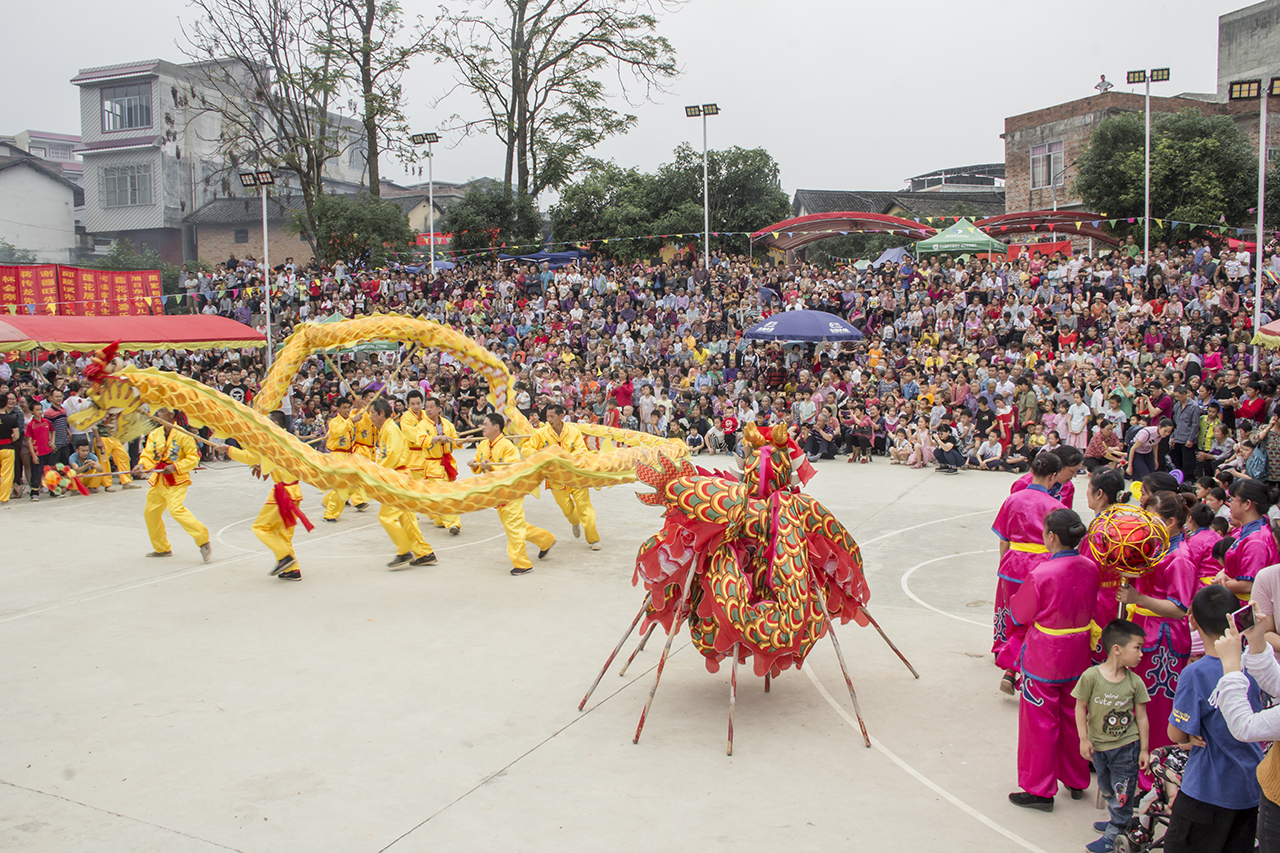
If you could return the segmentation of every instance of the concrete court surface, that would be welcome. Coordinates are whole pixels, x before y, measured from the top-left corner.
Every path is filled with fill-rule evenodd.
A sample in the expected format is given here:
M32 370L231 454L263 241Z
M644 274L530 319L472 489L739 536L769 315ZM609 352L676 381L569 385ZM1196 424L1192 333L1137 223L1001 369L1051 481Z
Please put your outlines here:
M852 624L838 630L875 749L864 748L830 642L823 639L802 672L785 672L768 695L748 667L740 669L734 756L725 756L729 667L710 675L683 632L677 637L640 744L631 743L663 642L657 633L623 679L616 662L582 714L575 707L642 602L630 582L636 548L660 523L660 512L635 500L641 484L593 493L605 547L595 554L574 537L550 496L525 501L530 520L557 533L558 544L529 577L512 577L495 511L467 515L457 538L423 525L441 560L436 567L389 572L390 544L372 509L323 525L317 491L306 488L304 507L318 528L296 536L305 581L291 584L267 576L273 561L249 528L269 488L233 462L196 473L187 504L213 533L214 560L203 565L191 539L168 520L175 557L147 560L142 490L16 504L0 513L0 656L0 849L16 851L332 851L336 852L657 850L1076 851L1093 838L1094 790L1078 803L1060 793L1054 814L1019 810L1005 800L1015 785L1017 700L1001 695L988 651L997 544L989 526L1013 476L972 472L949 476L877 462L868 466L822 461L809 490L832 508L861 543L872 594L869 608L922 674L916 682L875 633Z

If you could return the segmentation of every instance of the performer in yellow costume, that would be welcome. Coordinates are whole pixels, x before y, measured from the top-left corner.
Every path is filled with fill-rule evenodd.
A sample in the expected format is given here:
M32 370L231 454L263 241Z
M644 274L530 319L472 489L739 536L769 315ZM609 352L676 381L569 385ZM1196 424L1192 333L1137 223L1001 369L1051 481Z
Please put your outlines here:
M302 577L293 545L293 537L297 523L301 521L308 532L314 528L300 508L302 494L297 477L276 467L270 475L274 483L273 493L266 501L252 527L253 532L272 552L278 561L270 574L285 580L300 581ZM234 460L254 468L256 474L263 461L258 453L228 445L228 455ZM268 416L281 430L286 429L286 420L283 411L272 411Z
M379 514L379 521L387 532L396 548L396 557L388 564L392 569L435 564L438 558L420 532L415 514L383 502ZM404 473L409 474L410 453L408 445L399 427L392 418L393 411L390 403L383 399L377 399L371 404L369 414L372 426L377 430L377 444L375 450L375 461L384 467Z
M329 421L326 442L327 449L333 454L349 454L355 452L355 430L351 412L352 404L350 398L342 397L337 402L338 413ZM334 488L323 496L324 520L330 523L336 523L343 511L349 497L361 512L367 505L367 501L362 490L358 489L350 492Z
M173 412L169 409L161 407L153 417L162 424L147 436L141 453L138 467L131 473L140 477L144 472L153 471L149 480L150 488L146 497L144 516L153 548L152 557L167 557L173 555L162 518L165 509L195 541L205 562L209 562L212 554L208 530L183 504L190 481L189 473L199 464L199 453L194 439L187 434L173 430Z
M375 446L378 439L378 430L371 418L370 406L377 393L375 389L365 389L357 399L350 418L354 433L354 450L371 461L376 461ZM353 502L359 510L361 502Z
M408 411L401 418L402 428L408 419L416 425L419 451L414 463L421 479L430 480L457 481L457 465L452 453L457 439L456 429L452 423L442 417L439 400L433 396L423 400L420 391L414 390L407 394ZM458 535L460 531L460 516L456 514L432 513L430 517L437 528L447 528L451 535Z
M557 446L569 453L586 453L587 449L581 433L577 427L564 421L565 409L561 404L550 404L546 410L546 424L537 428L532 436L524 442L524 451L529 454L551 446ZM575 538L581 536L585 527L587 541L592 550L600 550L600 539L596 526L596 515L587 489L556 487L547 482L547 486L571 526Z
M522 496L496 508L507 536L507 551L513 565L511 575L523 575L532 571L532 564L526 550L526 541L530 541L540 549L538 556L540 560L544 558L556 541L555 536L548 531L530 524L525 519ZM496 470L496 467L520 461L519 453L511 441L502 435L506 420L501 414L491 413L485 416L482 430L484 438L478 443L474 460L469 464L474 472L485 473Z
M98 434L95 442L97 455L105 471L110 471L112 462L119 475L119 482L124 489L136 489L141 487L133 483L129 474L130 468L130 461L127 449L115 438Z

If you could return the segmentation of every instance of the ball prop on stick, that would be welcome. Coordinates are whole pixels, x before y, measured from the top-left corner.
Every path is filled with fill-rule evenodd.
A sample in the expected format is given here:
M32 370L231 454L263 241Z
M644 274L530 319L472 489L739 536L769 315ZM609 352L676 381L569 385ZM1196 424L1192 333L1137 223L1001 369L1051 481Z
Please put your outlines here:
M1169 535L1163 522L1157 515L1142 509L1125 505L1113 505L1102 512L1090 523L1085 540L1087 554L1101 567L1103 586L1110 588L1127 584L1129 579L1140 577L1155 568L1169 547Z

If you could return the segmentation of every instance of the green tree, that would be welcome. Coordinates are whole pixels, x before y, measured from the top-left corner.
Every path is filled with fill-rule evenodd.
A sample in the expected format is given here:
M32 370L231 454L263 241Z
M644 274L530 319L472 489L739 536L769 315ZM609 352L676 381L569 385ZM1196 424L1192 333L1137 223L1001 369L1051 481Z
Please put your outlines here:
M0 239L0 264L19 265L29 265L39 263L36 255L28 250L18 248L5 240Z
M452 234L450 247L454 252L471 253L491 249L513 254L536 250L542 246L544 220L530 196L517 194L500 186L488 187L475 187L446 210L441 227Z
M563 189L559 203L551 210L555 240L584 240L668 234L699 235L704 231L704 213L702 201L702 155L684 143L674 150L674 160L651 175L594 160L585 177ZM749 249L749 237L744 233L726 235L722 232L748 232L788 217L791 203L779 183L779 167L765 149L734 148L708 152L709 217L711 231L723 234L711 239L712 248L745 254ZM625 258L645 256L657 251L659 241L628 240L595 247Z
M1187 237L1188 226L1181 226L1177 234L1169 221L1188 223L1217 224L1223 216L1228 226L1243 227L1250 223L1248 209L1256 205L1257 155L1247 136L1226 116L1203 116L1192 109L1175 114L1159 113L1152 115L1151 188L1151 240ZM1141 238L1144 207L1144 119L1141 113L1125 113L1099 123L1077 163L1078 174L1073 187L1089 208L1118 221L1115 230L1121 235L1132 233Z
M356 196L322 194L315 202L314 215L316 223L315 241L320 259L330 263L340 259L348 261L364 261L375 266L385 263L388 249L395 252L409 251L415 237L399 204L363 193ZM304 228L309 223L305 214L295 214L295 228Z
M588 152L606 138L628 131L636 123L636 116L617 112L605 105L609 92L600 78L613 72L626 97L631 90L656 91L678 74L674 50L666 38L656 34L657 10L678 6L678 0L469 0L462 12L443 11L435 24L432 48L441 61L454 65L459 73L454 89L473 93L485 107L483 117L460 124L463 131L493 133L505 148L504 188L520 196L537 196L546 188L558 188L584 165Z

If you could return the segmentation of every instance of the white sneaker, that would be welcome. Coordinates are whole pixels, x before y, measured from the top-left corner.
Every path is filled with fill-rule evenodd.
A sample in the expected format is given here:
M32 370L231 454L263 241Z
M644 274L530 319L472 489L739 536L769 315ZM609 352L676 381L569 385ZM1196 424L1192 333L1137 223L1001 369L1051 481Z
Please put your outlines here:
M572 533L575 538L579 538L581 535L581 526L578 524L572 524Z
M598 551L601 549L601 545L599 541L590 543L590 548L594 551Z

